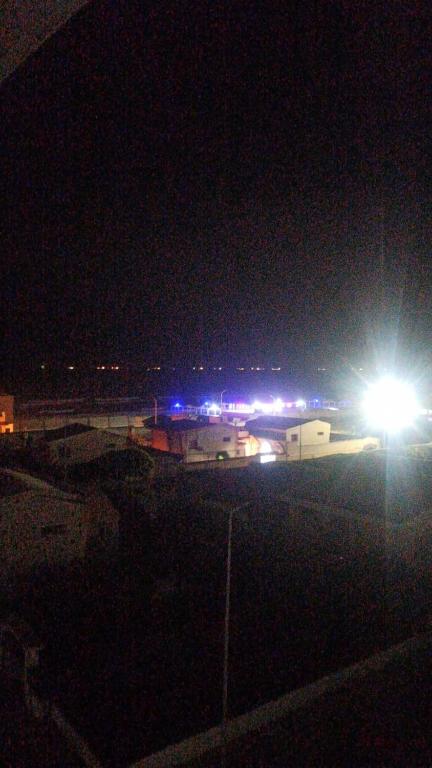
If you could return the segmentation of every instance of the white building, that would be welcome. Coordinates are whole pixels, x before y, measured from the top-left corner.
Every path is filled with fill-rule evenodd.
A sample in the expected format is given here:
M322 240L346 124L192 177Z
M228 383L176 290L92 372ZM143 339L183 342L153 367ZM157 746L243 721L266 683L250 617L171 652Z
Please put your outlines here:
M64 427L47 431L42 441L49 446L50 459L61 464L69 465L88 462L98 458L108 452L118 450L124 450L127 446L127 435L121 435L104 430L78 423L73 423Z
M259 439L263 453L268 452L268 444L277 453L286 453L291 444L296 450L306 446L327 444L330 440L330 423L317 419L307 419L278 416L261 416L247 422L247 428L250 434Z
M248 435L245 431L226 423L204 423L197 420L183 419L157 425L152 425L152 448L181 455L186 462L207 461L231 458L239 458L249 455Z
M247 422L249 433L257 439L259 443L258 452L263 460L280 457L287 460L310 459L339 454L351 454L380 449L380 439L373 437L359 437L337 434L331 434L331 423L319 419L295 418L279 416L263 416Z
M118 535L118 514L107 498L97 494L84 497L80 494L70 493L25 473L2 469L0 475L0 583L4 586L12 585L15 577L26 575L39 567L65 565L92 555L94 546L109 550L116 546Z

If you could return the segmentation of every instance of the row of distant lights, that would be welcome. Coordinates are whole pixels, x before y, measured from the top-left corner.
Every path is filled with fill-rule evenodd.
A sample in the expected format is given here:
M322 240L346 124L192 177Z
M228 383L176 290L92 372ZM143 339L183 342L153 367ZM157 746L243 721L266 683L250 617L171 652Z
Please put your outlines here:
M255 366L250 368L244 367L237 367L236 370L241 371L251 370L252 371L265 371L266 369L265 367ZM192 370L201 372L205 370L204 366L193 366ZM213 369L215 371L222 371L224 366L214 366ZM271 371L280 371L282 367L271 367Z
M106 366L97 366L97 370L107 371L111 370L112 371L117 371L121 368L117 365L108 365ZM68 365L66 370L74 371L77 367L74 365ZM41 370L45 370L47 365L43 364L40 366Z
M117 365L113 365L109 366L97 366L97 370L110 370L117 371L119 370L119 366Z
M285 402L280 398L275 398L271 403L255 400L250 408L251 411L263 412L267 414L274 413L280 413L285 408L290 408L295 407L299 409L306 409L306 401L302 399L299 399L295 401ZM220 415L222 408L215 403L209 401L205 401L202 407L207 409L208 412L215 415ZM175 410L183 407L180 402L176 402L174 405ZM229 404L229 410L234 410L231 406L235 404ZM243 404L240 404L239 410L240 410Z
M284 408L290 408L294 407L298 409L306 409L306 401L302 399L298 399L295 401L285 402L280 398L275 398L271 403L255 400L252 405L255 411L260 411L267 414L276 413L282 412Z
M249 370L258 372L265 371L266 367L256 366L249 367L236 367L236 370L241 372ZM100 365L95 368L101 371L118 371L121 367L117 365ZM161 371L161 366L154 366L146 368L147 372L156 371ZM193 366L192 371L204 372L205 368L204 366ZM215 371L222 371L224 366L214 366L212 370ZM281 366L273 367L269 370L274 371L281 371ZM76 365L68 365L67 369L71 371L76 369ZM47 365L43 364L39 367L44 371ZM326 368L318 368L317 371L326 371ZM361 371L364 369L360 368L357 370ZM171 369L175 371L175 368Z
M103 365L101 366L97 366L97 370L105 371L106 370L118 371L121 367L117 365ZM237 367L236 370L241 371L251 370L252 371L263 371L267 370L263 367L258 366L254 367L250 367L250 369L245 367ZM162 366L154 366L146 368L147 372L158 371L162 370ZM201 372L205 370L204 366L193 366L192 370ZM223 366L214 366L212 371L223 371ZM272 367L271 370L274 371L280 371L282 367ZM76 366L70 365L66 367L69 370L75 370ZM46 366L41 364L41 369L44 370ZM175 371L175 368L171 369Z

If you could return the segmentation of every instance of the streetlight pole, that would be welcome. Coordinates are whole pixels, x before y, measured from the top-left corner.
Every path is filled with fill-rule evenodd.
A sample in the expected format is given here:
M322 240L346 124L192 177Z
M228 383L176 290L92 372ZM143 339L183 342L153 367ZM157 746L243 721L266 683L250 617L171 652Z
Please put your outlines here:
M303 459L302 458L302 424L300 424L299 435L300 440L299 441L299 460Z
M222 407L223 403L222 399L224 394L225 394L227 390L223 390L220 395L220 403L221 415L222 413Z
M230 604L231 582L232 539L233 517L234 510L230 508L229 512L226 569L225 611L224 626L224 646L223 669L223 688L222 711L222 741L221 768L225 768L226 764L226 728L228 712L228 690L229 668L229 642L230 620Z
M153 397L154 405L154 420L155 426L157 425L158 417L158 401L156 397Z
M228 531L227 546L226 569L225 605L224 628L224 644L223 667L223 685L222 708L222 736L221 759L221 768L225 768L226 764L226 729L228 717L228 694L229 672L229 652L230 630L230 612L231 588L232 539L233 525L233 515L251 505L252 502L247 502L238 506L228 510Z

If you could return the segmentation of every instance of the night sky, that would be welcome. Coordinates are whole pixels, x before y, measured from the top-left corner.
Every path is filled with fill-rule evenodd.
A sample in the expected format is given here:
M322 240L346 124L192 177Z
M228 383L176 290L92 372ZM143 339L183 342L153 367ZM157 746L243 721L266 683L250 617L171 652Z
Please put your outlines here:
M0 152L2 216L2 294L3 362L18 367L46 362L125 361L233 364L287 363L328 364L344 356L355 364L378 352L410 356L426 362L430 356L432 291L431 156L432 13L429 2L387 2L303 0L260 3L206 1L110 2L93 1L0 86Z

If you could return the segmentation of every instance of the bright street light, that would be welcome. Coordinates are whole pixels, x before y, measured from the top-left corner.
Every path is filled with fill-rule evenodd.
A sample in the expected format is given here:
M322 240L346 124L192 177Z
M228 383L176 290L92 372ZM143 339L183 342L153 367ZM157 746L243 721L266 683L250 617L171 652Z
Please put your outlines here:
M368 387L363 403L363 408L367 421L370 426L383 431L387 434L394 434L407 427L412 425L415 419L420 414L420 407L414 390L409 383L394 378L390 376L386 376Z

